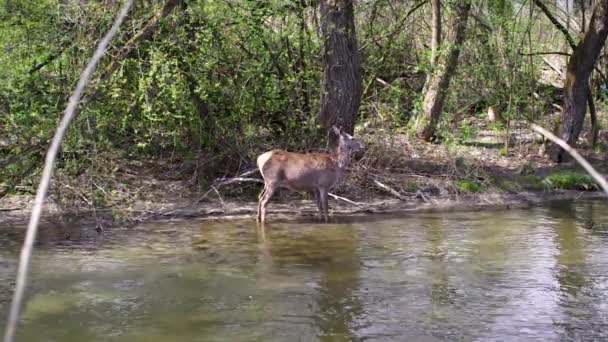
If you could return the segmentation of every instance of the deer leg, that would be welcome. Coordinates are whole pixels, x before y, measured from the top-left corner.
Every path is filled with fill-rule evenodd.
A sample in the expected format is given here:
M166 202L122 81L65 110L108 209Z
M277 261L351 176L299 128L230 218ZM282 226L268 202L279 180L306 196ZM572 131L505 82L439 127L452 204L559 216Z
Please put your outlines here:
M325 222L328 222L329 218L328 217L328 194L327 189L320 189L318 190L320 197L319 195L319 200L321 204L322 210L322 216Z
M313 189L312 192L314 196L314 200L317 207L318 208L321 219L323 219L323 209L322 204L320 198L320 194L318 189Z
M274 193L275 189L273 186L267 186L264 192L263 197L260 202L260 213L261 223L265 223L266 212L266 208L268 203L270 199Z
M263 189L260 193L258 197L258 203L257 216L256 221L259 222L261 221L261 207L262 199L266 192L266 184Z

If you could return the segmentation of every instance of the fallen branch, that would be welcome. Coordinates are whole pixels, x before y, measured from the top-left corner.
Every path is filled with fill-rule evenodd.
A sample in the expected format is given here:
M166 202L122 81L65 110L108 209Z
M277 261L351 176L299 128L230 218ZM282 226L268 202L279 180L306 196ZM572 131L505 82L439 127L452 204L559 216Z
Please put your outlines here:
M105 53L108 46L111 40L118 31L133 3L133 0L127 0L117 16L111 28L102 39L99 43L91 59L82 72L75 89L73 93L70 97L63 117L56 131L46 156L44 167L35 200L20 257L15 290L4 337L4 342L12 342L14 338L28 273L30 260L44 201L50 184L56 157L58 152L63 138L74 116L82 94L98 62Z
M250 170L243 173L238 176L237 177L245 177L249 176L258 172L260 171L256 168L251 170ZM216 179L215 182L220 182L236 178L236 177L234 177L232 178L224 178Z
M608 197L608 184L605 178L601 175L589 164L587 160L582 157L578 152L564 141L545 129L537 125L532 124L532 129L542 134L554 143L560 146L564 150L570 154L582 167L591 175L600 186Z
M561 69L556 66L548 60L545 58L543 58L543 62L546 64L558 74L561 78L565 78Z
M214 191L217 192L217 188L235 183L249 182L258 183L263 183L265 182L261 179L257 178L250 178L236 177L232 178L226 179L215 184L198 199L197 202L201 202L204 198L206 198L208 194Z
M253 183L257 183L264 184L264 180L259 178L245 178L247 176L257 173L259 169L253 169L242 174L236 177L230 178L225 178L217 179L215 184L211 186L211 188L200 197L197 202L201 201L208 196L211 192L215 192L219 196L221 201L221 197L217 189L222 186L238 183L246 182ZM328 193L328 195L337 200L339 200L355 206L360 206L362 205L347 198L336 195L332 193Z
M372 182L374 185L387 192L388 192L397 198L403 201L407 200L408 199L396 190L380 182L376 179L373 179Z
M340 200L350 204L356 206L360 207L361 205L362 204L353 201L347 198L336 195L332 193L328 193L329 196L337 200Z

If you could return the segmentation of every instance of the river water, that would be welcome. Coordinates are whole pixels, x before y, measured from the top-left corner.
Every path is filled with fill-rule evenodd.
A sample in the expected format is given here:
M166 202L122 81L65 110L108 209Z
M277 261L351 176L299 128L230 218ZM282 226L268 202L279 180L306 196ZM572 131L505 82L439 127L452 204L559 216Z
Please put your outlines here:
M308 221L273 222L261 231L252 220L218 222L186 221L147 224L132 228L112 228L100 235L87 227L43 227L35 250L27 298L17 336L17 341L462 341L608 341L608 204L598 201L555 202L542 207L525 210L407 214L396 217L376 216L337 219L337 223L322 224ZM22 231L8 227L0 231L0 302L3 320L7 315Z

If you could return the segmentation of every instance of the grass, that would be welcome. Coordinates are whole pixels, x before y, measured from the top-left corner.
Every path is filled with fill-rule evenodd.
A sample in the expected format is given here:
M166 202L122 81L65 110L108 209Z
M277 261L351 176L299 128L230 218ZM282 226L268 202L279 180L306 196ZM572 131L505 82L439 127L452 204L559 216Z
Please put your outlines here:
M561 171L559 172L553 173L544 178L542 182L545 186L555 189L578 189L589 190L598 188L596 184L592 177L586 174L570 171Z

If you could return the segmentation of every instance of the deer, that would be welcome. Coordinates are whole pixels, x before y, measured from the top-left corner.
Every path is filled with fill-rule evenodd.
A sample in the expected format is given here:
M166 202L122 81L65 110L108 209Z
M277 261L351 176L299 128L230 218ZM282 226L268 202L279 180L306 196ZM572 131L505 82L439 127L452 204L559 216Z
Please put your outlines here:
M324 222L329 222L328 205L328 193L335 188L345 175L346 169L350 163L352 154L365 148L364 143L333 125L331 130L338 138L337 147L330 153L299 153L276 149L264 153L258 156L257 165L264 181L264 187L259 196L257 216L256 222L265 223L267 204L278 188L285 188L295 191L301 191L312 192L321 218Z

